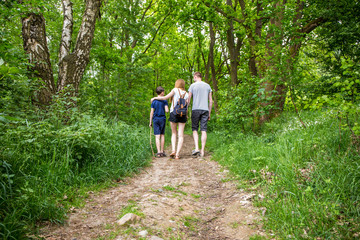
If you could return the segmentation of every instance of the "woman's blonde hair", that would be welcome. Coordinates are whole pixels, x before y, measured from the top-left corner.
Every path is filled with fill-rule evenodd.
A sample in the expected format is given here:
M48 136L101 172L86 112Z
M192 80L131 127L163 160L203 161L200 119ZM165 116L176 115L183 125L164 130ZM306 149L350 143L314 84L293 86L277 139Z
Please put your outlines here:
M175 84L175 88L180 88L180 89L185 91L185 81L183 79L179 79L177 80L176 80Z

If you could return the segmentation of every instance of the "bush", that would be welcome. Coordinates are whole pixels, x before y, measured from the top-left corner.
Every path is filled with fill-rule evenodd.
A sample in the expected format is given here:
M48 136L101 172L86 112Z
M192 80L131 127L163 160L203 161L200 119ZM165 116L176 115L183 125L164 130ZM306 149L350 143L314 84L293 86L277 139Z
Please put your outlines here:
M0 236L4 239L17 239L24 238L37 221L48 220L54 222L62 222L69 206L74 203L81 189L104 183L109 183L111 179L117 179L128 175L147 164L151 153L147 134L148 130L144 127L130 126L121 122L108 122L104 119L91 117L84 115L72 124L67 126L56 127L49 121L23 124L15 127L7 125L7 131L1 133L0 138L1 145L0 150Z
M263 201L258 200L258 205L267 209L264 223L267 228L275 231L280 238L311 239L318 237L329 239L355 238L360 230L360 214L359 209L360 191L358 184L360 178L359 163L360 158L355 147L351 144L350 132L342 130L340 139L338 120L328 113L314 112L305 113L304 120L308 129L303 129L294 115L287 114L266 124L261 135L257 136L253 134L225 134L221 133L209 134L209 144L215 158L229 169L240 181L243 187L261 190L266 196Z

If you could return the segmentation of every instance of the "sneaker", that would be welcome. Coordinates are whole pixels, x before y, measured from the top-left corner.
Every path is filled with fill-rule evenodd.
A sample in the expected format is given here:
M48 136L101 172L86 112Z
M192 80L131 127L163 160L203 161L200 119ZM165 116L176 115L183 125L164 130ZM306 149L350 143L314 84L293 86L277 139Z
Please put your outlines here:
M200 151L198 150L193 150L192 153L193 156L199 155L200 153Z

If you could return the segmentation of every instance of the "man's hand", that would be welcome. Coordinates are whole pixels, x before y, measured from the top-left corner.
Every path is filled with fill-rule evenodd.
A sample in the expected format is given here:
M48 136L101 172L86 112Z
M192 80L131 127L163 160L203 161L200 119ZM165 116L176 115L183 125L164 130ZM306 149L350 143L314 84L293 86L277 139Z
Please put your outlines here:
M210 116L211 114L209 112L208 121L210 121L211 117Z
M150 129L152 127L152 123L150 123L149 125Z

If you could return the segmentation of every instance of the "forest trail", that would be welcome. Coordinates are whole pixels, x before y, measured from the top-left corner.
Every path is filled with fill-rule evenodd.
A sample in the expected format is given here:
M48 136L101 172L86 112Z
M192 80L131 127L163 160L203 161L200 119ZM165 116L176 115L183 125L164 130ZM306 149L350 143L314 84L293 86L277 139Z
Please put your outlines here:
M217 162L211 161L208 153L204 159L193 158L190 154L194 144L191 136L186 134L180 160L173 160L168 157L154 159L150 167L143 169L140 173L133 177L125 179L119 186L111 188L99 193L92 193L86 201L85 207L78 209L73 209L65 225L59 227L54 225L45 226L41 231L41 236L47 239L82 239L115 239L119 240L132 239L225 239L233 240L248 239L255 234L264 235L261 227L259 210L254 207L251 201L256 194L237 188L237 183L228 176L228 171L223 169ZM141 220L128 226L120 226L116 223L120 218L119 216L126 209L131 209L141 216Z

